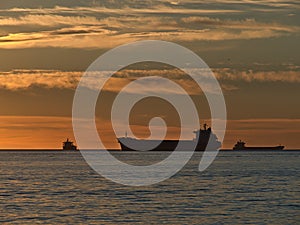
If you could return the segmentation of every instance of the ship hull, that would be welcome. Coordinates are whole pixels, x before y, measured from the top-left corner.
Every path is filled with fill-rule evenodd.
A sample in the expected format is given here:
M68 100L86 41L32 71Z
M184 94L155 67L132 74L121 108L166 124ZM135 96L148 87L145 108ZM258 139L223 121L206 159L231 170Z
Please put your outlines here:
M197 144L195 141L191 140L186 140L180 141L180 145L178 145L179 141L177 140L143 140L128 138L118 138L118 141L121 147L122 152L123 151L149 151L147 150L156 151L174 151L177 147L177 150L182 151L202 151L206 150L207 144L207 140L201 142L200 140ZM216 150L220 148L222 143L218 142L218 141L214 143L209 145L210 146L209 150Z
M238 151L240 150L245 151L243 150L250 151L267 151L282 150L284 149L284 146L280 146L268 147L262 147L258 146L256 147L248 147L238 148L234 148L232 149Z

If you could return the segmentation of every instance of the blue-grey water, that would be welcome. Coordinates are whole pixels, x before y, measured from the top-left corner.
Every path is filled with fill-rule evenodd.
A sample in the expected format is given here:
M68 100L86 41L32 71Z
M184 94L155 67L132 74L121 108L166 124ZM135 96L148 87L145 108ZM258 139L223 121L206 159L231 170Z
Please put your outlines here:
M199 152L183 170L170 179L155 185L143 187L129 187L114 183L102 177L92 170L86 163L79 152L17 152L1 151L0 156L0 223L27 224L128 224L136 223L143 224L287 224L300 224L300 199L299 178L300 152L220 152L213 164L205 171L200 173L197 169L199 161ZM168 154L160 152L146 152L135 155L129 152L119 152L116 157L138 164L142 162L149 163L147 159Z

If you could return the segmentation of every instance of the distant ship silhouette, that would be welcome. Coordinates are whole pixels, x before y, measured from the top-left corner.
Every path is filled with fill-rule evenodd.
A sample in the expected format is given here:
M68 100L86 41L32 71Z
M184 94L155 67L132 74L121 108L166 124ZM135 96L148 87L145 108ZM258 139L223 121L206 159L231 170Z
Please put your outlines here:
M68 139L64 142L63 143L62 149L65 150L77 150L77 146L73 144L74 143L67 138Z
M285 147L281 145L277 146L267 147L269 146L255 146L247 147L245 142L244 142L240 140L234 145L233 150L256 150L254 151L261 150L283 150L284 148Z
M179 140L146 140L127 137L125 134L125 137L117 138L119 144L120 144L122 152L123 151L149 150L154 151L171 151L175 150L179 142ZM196 134L196 138L192 140L180 140L180 143L182 143L179 150L184 151L191 151L195 149L195 151L203 151L208 147L210 148L207 150L218 150L221 146L221 142L217 141L217 136L213 133L210 127L207 128L207 124L204 124L203 129L198 130L193 132ZM152 149L146 149L150 146L156 146ZM209 139L210 142L208 146Z

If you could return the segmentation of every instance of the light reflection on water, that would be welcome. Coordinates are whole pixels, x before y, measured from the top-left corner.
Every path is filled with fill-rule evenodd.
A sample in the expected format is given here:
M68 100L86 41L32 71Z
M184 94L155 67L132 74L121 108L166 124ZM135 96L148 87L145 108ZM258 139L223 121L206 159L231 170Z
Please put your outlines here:
M299 223L300 196L299 185L299 165L300 161L299 152L221 152L211 166L202 173L198 172L198 166L201 153L197 153L183 170L170 179L157 185L142 187L129 187L116 184L102 177L89 168L79 152L32 152L0 152L0 202L1 206L0 223L10 222L15 224L36 223L52 224L57 223L63 223L74 224L78 223L111 224L141 223L198 224L252 224L256 223L265 224L294 224ZM118 158L134 164L139 164L144 160L149 164L150 159L155 161L162 156L167 156L169 153L155 152L145 152L135 155L131 152L119 152Z

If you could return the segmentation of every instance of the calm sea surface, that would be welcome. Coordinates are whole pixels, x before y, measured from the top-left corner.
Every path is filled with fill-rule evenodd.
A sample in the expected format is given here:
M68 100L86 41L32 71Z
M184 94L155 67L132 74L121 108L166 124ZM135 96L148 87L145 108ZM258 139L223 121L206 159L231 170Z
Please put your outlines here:
M117 184L105 179L92 170L86 163L79 152L15 152L1 151L0 156L0 223L25 224L130 224L134 223L147 224L289 224L300 224L300 181L299 177L300 167L300 152L221 152L211 166L205 171L201 173L197 170L201 153L197 153L183 170L170 179L155 185L143 187L130 187ZM149 159L168 155L167 153L157 152L146 152L135 155L131 152L119 152L116 157L135 164L149 164Z

